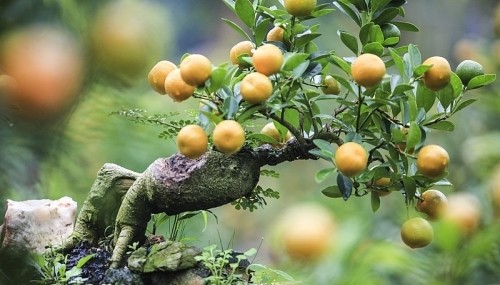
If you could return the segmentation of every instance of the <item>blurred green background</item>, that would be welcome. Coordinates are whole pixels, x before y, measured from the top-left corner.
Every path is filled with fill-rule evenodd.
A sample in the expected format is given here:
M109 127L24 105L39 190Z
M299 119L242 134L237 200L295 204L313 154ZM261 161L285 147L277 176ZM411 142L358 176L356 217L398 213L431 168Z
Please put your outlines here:
M4 0L0 4L0 35L2 43L2 58L0 72L22 65L34 66L20 48L5 48L11 44L15 47L31 46L30 37L37 35L34 45L59 50L48 54L55 69L67 76L53 76L48 79L61 84L74 82L72 86L55 90L63 99L23 101L26 107L20 110L10 105L3 85L0 112L8 117L0 117L0 199L20 200L69 196L82 205L100 167L108 161L139 172L144 170L154 159L171 155L176 151L174 141L157 138L162 128L135 124L110 113L123 109L146 109L148 114L178 112L178 118L188 118L191 111L199 106L195 99L179 104L154 92L147 84L147 72L154 63L164 58L177 63L184 52L205 54L217 65L227 61L230 47L243 39L221 21L221 17L237 20L221 1L125 1ZM372 213L369 197L352 197L348 202L326 198L320 191L330 180L317 185L314 178L315 171L328 166L324 161L301 161L285 164L272 168L280 173L280 179L263 177L260 185L278 190L282 199L269 201L269 205L252 213L234 210L230 205L213 210L219 220L209 217L209 226L204 232L202 219L197 217L188 223L185 237L202 248L213 243L243 251L252 247L260 247L254 261L284 271L306 284L500 284L500 240L491 191L500 191L500 171L495 170L500 158L500 85L498 81L492 87L467 95L479 98L479 102L455 116L456 131L452 133L433 132L428 141L444 146L450 154L449 179L454 185L453 189L440 189L448 195L464 191L479 198L481 222L477 230L465 235L447 225L435 223L436 238L433 244L425 249L413 250L403 245L399 236L399 228L407 217L418 215L405 207L404 198L396 192L382 199L380 211ZM486 73L497 73L500 68L500 5L497 1L445 0L440 1L422 0L408 2L406 19L421 28L421 33L403 33L402 44L412 43L417 44L424 58L437 55L448 58L453 68L463 59L473 59L484 65ZM334 224L327 252L316 261L292 259L283 252L282 237L277 232L283 214L287 209L306 201L325 209ZM338 11L322 19L320 48L337 50L339 54L346 53L336 34L337 28L356 32L355 25ZM29 78L27 85L44 80L50 72L40 67L41 79ZM27 99L32 89L39 91L44 87L37 86L25 89ZM46 49L34 50L35 55L46 55ZM53 40L44 40L44 34Z

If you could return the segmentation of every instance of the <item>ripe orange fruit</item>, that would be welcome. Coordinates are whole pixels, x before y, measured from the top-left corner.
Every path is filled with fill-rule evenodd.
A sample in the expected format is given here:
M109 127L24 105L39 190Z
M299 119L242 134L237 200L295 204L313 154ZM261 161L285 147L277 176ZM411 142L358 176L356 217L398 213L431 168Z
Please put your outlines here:
M188 84L182 79L181 74L179 69L175 69L168 74L165 80L164 85L165 91L167 95L177 102L180 102L185 100L192 96L196 88L196 87L192 86Z
M386 72L385 64L381 58L372 54L366 53L361 55L355 59L351 66L351 70L352 76L355 82L360 85L366 88L372 87L376 85L381 81L384 76Z
M221 152L227 154L232 154L237 152L241 149L245 142L245 132L241 125L237 122L233 120L224 120L217 124L213 132L213 142L216 148Z
M427 59L421 64L426 65L432 65L432 67L424 73L423 81L426 87L434 91L437 91L442 89L450 83L451 77L451 68L448 61L444 57L435 56Z
M257 72L261 73L268 76L279 72L283 63L283 55L281 51L277 46L270 44L264 44L255 50L252 57L253 61L253 65Z
M469 234L475 231L479 227L481 219L481 205L479 199L475 195L468 193L455 193L448 196L448 206L443 216L443 220L447 222L451 223L457 226L460 231L464 234Z
M182 78L186 83L193 86L197 86L203 84L210 77L212 70L212 64L208 58L202 55L198 54L191 54L182 60L179 67Z
M425 191L421 194L420 201L419 199L416 206L418 211L426 214L430 220L434 220L441 217L445 212L447 208L448 201L445 195L441 191L430 189Z
M432 226L428 221L424 219L419 217L415 217L408 220L402 225L400 234L402 239L405 244L412 248L421 248L429 245L432 241L434 235Z
M165 94L165 79L169 73L178 68L175 64L171 62L166 60L162 60L153 66L153 67L148 74L148 81L151 86L157 93L161 94Z
M353 142L348 142L341 145L337 150L335 154L335 163L338 170L346 176L351 177L356 175L362 172L367 166L368 159L368 155L364 147L357 143Z
M323 81L323 85L325 85L321 88L324 94L332 94L336 95L340 93L340 87L338 82L335 78L330 75L326 75Z
M328 210L318 204L312 203L301 203L290 207L284 211L279 219L276 229L276 237L279 241L281 246L290 257L305 262L315 261L325 255L331 247L335 232L336 226L334 218Z
M283 143L289 140L292 136L289 130L285 136L284 140L281 139L281 136L278 130L275 126L273 122L271 122L267 124L261 129L260 133L268 136L272 138L278 142L279 143ZM274 147L276 147L280 145L273 144Z
M290 14L297 17L302 17L310 15L316 6L317 2L317 0L284 0L284 6L286 11Z
M236 64L240 64L238 58L243 55L253 56L253 49L255 48L255 44L253 42L249 41L241 41L232 47L230 51L230 59L231 63Z
M446 150L440 146L436 145L427 145L422 148L419 152L417 158L417 168L421 174L429 178L434 179L444 174L449 162L449 156Z
M267 33L266 38L267 41L272 41L283 42L284 36L284 30L283 28L279 26L275 26Z
M198 125L188 125L183 127L178 133L176 141L180 153L189 158L194 159L199 157L204 154L207 150L208 142L208 137L204 130Z
M373 184L378 187L388 187L391 183L391 179L388 177L382 177L376 180L375 180ZM376 194L381 197L389 195L392 192L389 190L383 189L374 189L373 192L374 190Z
M273 89L272 84L268 77L258 72L254 72L245 76L241 83L240 90L243 99L248 102L252 104L259 104L267 100L271 96Z

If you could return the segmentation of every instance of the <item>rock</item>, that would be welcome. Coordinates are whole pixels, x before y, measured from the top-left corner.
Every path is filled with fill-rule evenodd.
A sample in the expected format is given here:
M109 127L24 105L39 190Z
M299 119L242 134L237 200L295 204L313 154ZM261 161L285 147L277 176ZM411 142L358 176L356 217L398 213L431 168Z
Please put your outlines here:
M68 197L63 197L58 200L48 200L50 199L18 201L7 200L7 204L4 224L1 226L0 247L3 250L23 251L43 253L48 245L55 246L60 246L63 242L73 231L77 207L77 203Z

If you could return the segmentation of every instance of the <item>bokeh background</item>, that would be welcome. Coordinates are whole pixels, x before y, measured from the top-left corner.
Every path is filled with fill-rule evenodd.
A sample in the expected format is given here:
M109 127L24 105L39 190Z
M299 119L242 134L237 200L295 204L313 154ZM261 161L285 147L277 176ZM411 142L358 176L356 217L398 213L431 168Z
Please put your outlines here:
M22 96L13 99L8 96L12 83L4 75L0 79L0 199L21 200L69 196L82 205L100 167L108 161L141 173L155 158L169 156L176 151L174 141L158 138L161 127L136 124L110 113L124 109L145 109L148 114L178 112L177 118L188 118L199 103L194 99L178 104L154 92L147 84L147 72L158 60L167 59L178 63L183 53L202 53L218 64L228 61L229 48L243 39L222 22L221 17L236 20L222 1L158 1L2 0L0 4L0 73L16 74ZM479 226L466 234L445 225L435 224L436 240L426 249L412 250L403 245L399 236L399 227L407 217L419 215L404 206L404 198L396 193L382 198L380 211L372 213L369 197L353 197L348 201L327 198L320 192L331 180L317 184L314 177L316 171L329 165L320 161L299 161L270 168L280 173L280 179L263 177L260 185L280 191L281 200L269 200L267 206L252 213L236 210L230 205L215 209L216 219L209 215L207 228L198 216L188 222L184 235L189 242L202 247L215 243L224 248L231 247L243 251L249 248L260 248L253 261L285 272L305 284L500 284L500 241L495 213L495 191L500 192L500 170L497 166L500 156L500 84L497 80L492 86L467 95L479 99L478 103L454 116L456 131L452 133L433 132L429 140L445 147L451 156L449 179L455 187L440 189L446 194L467 193L479 200ZM406 19L421 28L421 33L403 33L402 42L417 44L424 58L436 55L447 57L453 68L463 59L472 59L482 63L487 73L498 73L500 66L500 3L492 0L422 0L408 2ZM317 260L298 260L287 255L282 248L283 235L277 233L288 209L306 202L324 211L333 224L325 253ZM322 19L320 48L337 50L339 54L347 54L336 34L337 28L356 32L354 24L338 11ZM311 221L324 218L309 213ZM159 231L169 231L166 223Z

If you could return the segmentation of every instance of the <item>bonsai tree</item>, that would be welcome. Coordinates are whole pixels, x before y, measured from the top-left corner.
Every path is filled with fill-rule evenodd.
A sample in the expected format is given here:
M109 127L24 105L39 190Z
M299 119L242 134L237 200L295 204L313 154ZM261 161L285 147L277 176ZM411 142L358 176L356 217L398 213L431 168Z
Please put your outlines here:
M266 204L267 198L279 198L278 192L259 187L260 175L272 175L273 171L262 168L298 160L327 160L330 166L315 173L318 182L335 175L335 182L321 191L326 199L370 199L372 210L378 211L381 196L395 192L401 193L402 204L415 205L427 218L412 218L402 225L401 237L412 248L424 247L432 241L433 229L426 219L439 219L447 200L441 192L431 189L435 185L451 185L446 179L449 155L443 147L426 143L433 130L452 132L455 128L450 118L477 100L467 96L469 91L488 85L496 79L494 74L485 74L480 64L466 60L453 70L445 58L435 55L422 55L415 44L400 45L401 31L419 32L414 24L403 21L405 0L341 0L319 5L314 1L283 0L279 6L268 6L264 0L224 0L225 4L241 22L222 19L241 36L241 41L227 48L228 61L216 66L202 54L185 54L179 63L160 59L147 76L152 89L176 105L186 100L199 100L199 108L191 118L175 120L170 114L147 116L139 110L125 110L114 113L137 122L159 125L165 128L160 136L176 139L179 152L167 158L156 159L142 174L108 163L102 167L78 216L74 233L64 246L68 250L84 240L96 244L110 226L114 229L111 268L123 267L129 246L142 240L152 214L163 213L172 216L192 211L205 210L231 203L238 209L253 210ZM359 28L355 34L339 29L335 36L347 49L347 55L319 46L315 41L322 36L316 18L342 15L352 19ZM253 125L264 125L261 131Z

